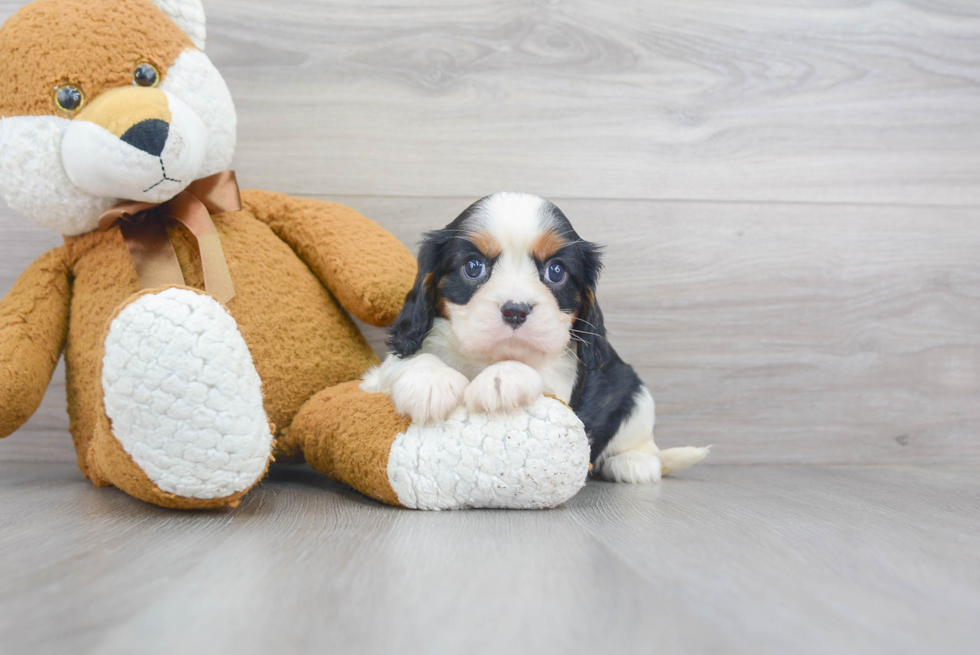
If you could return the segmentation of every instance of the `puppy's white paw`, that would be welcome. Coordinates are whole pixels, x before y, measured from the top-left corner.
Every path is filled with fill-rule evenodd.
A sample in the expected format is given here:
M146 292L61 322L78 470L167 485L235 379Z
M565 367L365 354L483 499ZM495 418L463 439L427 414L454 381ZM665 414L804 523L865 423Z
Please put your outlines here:
M515 361L503 361L490 366L475 377L466 389L464 398L467 409L472 413L506 411L520 407L530 406L543 394L544 384L542 377L536 370L525 364Z
M662 465L660 459L652 453L636 450L631 450L604 459L600 464L597 476L604 480L621 483L638 484L654 484L661 482L662 472Z
M451 368L433 355L420 355L404 361L391 387L391 397L397 411L418 423L440 422L446 419L461 403L462 398L469 381L464 375Z

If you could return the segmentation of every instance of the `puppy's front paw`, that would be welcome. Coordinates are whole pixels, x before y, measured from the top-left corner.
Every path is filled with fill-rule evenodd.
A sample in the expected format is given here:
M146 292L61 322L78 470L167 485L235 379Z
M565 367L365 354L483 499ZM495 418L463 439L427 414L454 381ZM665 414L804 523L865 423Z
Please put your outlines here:
M490 366L475 377L466 389L464 398L466 406L471 413L505 411L520 407L529 406L543 394L544 383L540 374L533 368L517 361L504 361Z
M416 358L401 372L392 386L391 397L397 411L418 423L438 422L446 419L460 404L469 380L462 374L430 355L424 355Z

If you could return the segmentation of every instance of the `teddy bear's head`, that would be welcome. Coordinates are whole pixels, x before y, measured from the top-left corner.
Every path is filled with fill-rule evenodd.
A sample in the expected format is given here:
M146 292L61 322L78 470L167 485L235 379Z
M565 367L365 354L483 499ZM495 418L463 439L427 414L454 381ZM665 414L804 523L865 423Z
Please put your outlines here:
M39 0L23 8L0 27L0 192L11 207L36 222L70 236L95 230L101 213L121 201L163 202L172 198L197 179L230 167L236 140L236 112L225 82L204 52L205 16L199 0Z

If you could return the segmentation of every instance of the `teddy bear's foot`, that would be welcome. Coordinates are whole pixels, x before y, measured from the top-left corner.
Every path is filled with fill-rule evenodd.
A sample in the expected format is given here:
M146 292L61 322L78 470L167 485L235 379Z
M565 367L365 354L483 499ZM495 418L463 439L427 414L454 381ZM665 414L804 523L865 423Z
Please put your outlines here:
M261 384L248 349L231 315L211 297L189 289L169 288L160 292L142 294L123 308L111 322L106 340L102 371L105 414L90 454L101 483L107 482L149 502L171 507L196 508L232 505L265 474L271 457L272 437L262 403Z
M329 389L313 397L296 416L288 438L302 448L308 462L318 470L347 483L363 493L388 503L415 509L508 508L530 509L555 507L575 495L585 484L589 468L590 449L583 425L568 406L553 398L540 398L528 408L500 414L470 413L460 407L444 423L417 425L398 415L386 394L360 392L356 382Z
M583 426L572 410L558 400L542 397L525 409L496 414L472 413L460 408L444 422L436 425L412 425L393 442L388 467L388 477L402 504L415 509L504 508L535 509L554 507L568 500L584 486L589 470L590 450Z

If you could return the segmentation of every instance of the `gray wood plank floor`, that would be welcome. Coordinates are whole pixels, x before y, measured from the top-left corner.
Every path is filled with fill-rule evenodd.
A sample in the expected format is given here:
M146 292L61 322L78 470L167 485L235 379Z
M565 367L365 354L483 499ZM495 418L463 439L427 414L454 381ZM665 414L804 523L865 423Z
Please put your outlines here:
M977 204L980 200L980 5L973 1L905 2L697 0L526 2L516 0L411 2L212 0L211 47L243 111L240 170L261 171L270 186L295 193L331 193L478 196L503 188L518 188L545 196L567 197L874 202Z
M858 2L851 0L577 0L570 2L507 0L390 0L208 0L208 52L227 78L241 113L238 170L261 178L263 186L293 193L478 197L506 187L557 197L958 204L980 204L980 6L973 0ZM0 0L0 19L23 5L22 0Z
M975 653L980 646L980 472L976 468L716 466L691 469L661 485L637 487L594 482L563 508L540 512L475 511L452 513L422 513L382 507L304 468L280 468L234 512L178 513L148 506L113 490L93 488L69 463L0 463L0 650L6 655L57 653L319 653L323 652L530 653Z
M971 0L856 2L849 0L624 0L520 1L204 0L209 19L209 54L226 77L238 106L241 137L235 166L244 185L347 202L414 246L423 231L445 224L472 200L499 189L519 189L554 198L585 237L606 243L608 266L599 295L617 347L639 370L658 398L660 444L715 443L710 461L654 488L591 483L566 506L550 512L415 513L383 507L303 468L278 468L235 512L169 513L83 481L73 462L60 369L38 414L0 448L0 654L93 653L547 652L672 653L977 653L980 645L980 248L980 4ZM0 295L30 261L62 240L0 208ZM0 21L24 4L0 0Z

